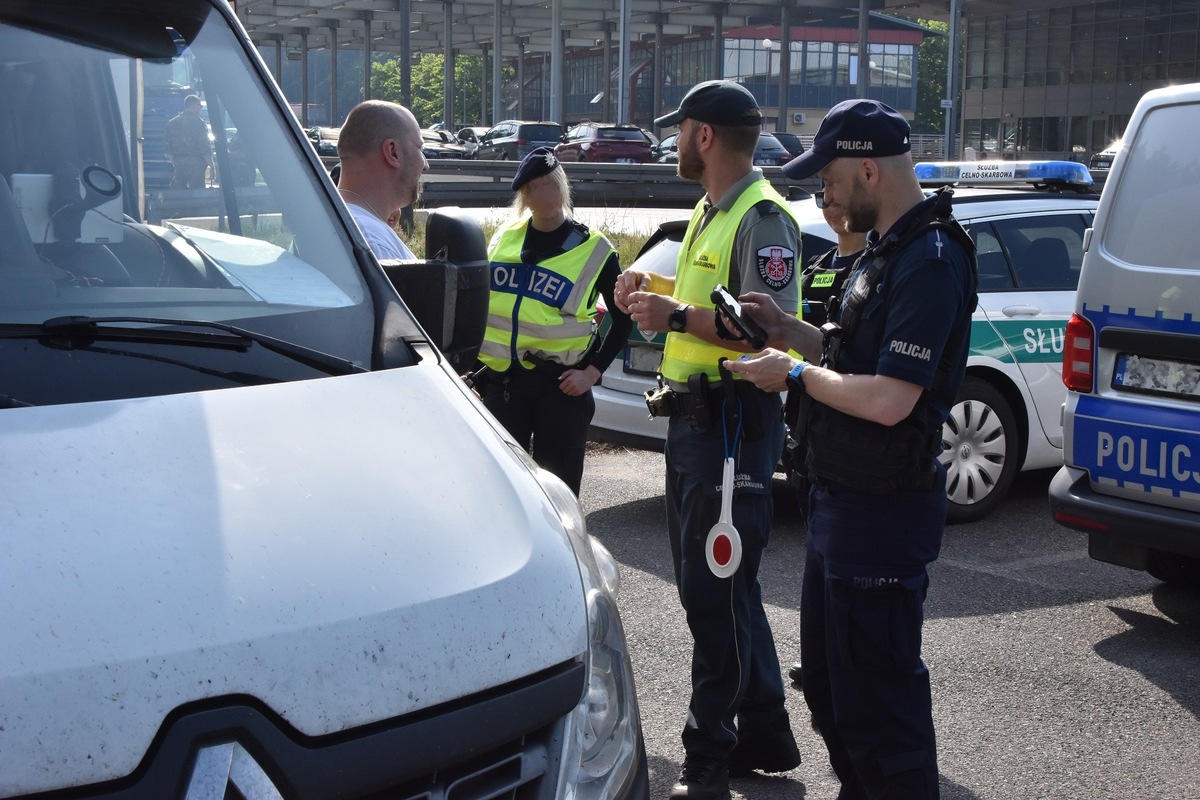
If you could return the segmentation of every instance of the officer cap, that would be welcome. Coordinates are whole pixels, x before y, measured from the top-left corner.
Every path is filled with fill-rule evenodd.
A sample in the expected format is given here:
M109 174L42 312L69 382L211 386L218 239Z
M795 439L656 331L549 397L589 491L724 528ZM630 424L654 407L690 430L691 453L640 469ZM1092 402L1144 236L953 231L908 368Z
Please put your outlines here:
M910 151L909 134L911 130L906 119L890 106L874 100L852 99L840 103L830 109L820 126L811 148L784 165L782 171L785 177L792 180L800 180L815 174L837 158L878 158L899 155Z
M729 80L710 80L696 85L685 95L677 110L654 120L657 127L676 127L683 119L688 118L711 124L735 126L752 125L761 126L763 117L756 100L749 90L740 84Z
M554 169L559 168L560 163L551 147L539 147L528 154L519 165L511 184L511 189L515 191L532 180L551 173Z

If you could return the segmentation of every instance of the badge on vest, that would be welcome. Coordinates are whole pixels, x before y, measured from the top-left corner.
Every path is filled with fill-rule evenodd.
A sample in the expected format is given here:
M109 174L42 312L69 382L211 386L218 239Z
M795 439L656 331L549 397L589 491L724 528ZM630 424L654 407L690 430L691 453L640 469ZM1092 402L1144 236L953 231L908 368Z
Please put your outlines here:
M771 288L777 290L784 288L792 281L795 273L795 253L789 248L778 245L772 245L760 249L757 253L757 265L760 276L765 284Z
M711 272L717 272L720 263L720 259L717 253L713 251L702 250L697 252L693 259L692 266L701 269Z

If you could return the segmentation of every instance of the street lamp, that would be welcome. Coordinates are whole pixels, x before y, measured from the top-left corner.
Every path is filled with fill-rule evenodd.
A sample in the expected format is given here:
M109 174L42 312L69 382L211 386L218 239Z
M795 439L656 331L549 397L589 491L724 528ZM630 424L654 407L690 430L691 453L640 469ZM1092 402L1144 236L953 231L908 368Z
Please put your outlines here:
M769 37L762 40L762 45L766 51L767 55L767 67L764 82L765 84L769 84L772 71L772 54L775 44Z

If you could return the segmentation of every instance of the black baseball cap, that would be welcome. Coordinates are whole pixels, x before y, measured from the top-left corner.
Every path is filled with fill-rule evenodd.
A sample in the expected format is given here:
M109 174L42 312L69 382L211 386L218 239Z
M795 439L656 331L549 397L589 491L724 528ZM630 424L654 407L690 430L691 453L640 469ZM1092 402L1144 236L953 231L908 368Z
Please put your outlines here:
M761 126L763 117L756 100L749 90L739 83L727 80L713 80L696 84L683 98L677 110L654 120L657 127L676 127L683 119L688 118L711 124L736 126L747 125Z
M511 188L514 192L527 183L539 177L549 174L555 169L559 167L559 161L552 148L543 146L533 150L524 158L518 167L511 183Z
M815 137L812 147L783 166L782 173L787 179L798 180L812 176L837 158L880 158L910 152L910 128L906 119L892 107L878 101L865 99L851 99L835 105L823 120Z

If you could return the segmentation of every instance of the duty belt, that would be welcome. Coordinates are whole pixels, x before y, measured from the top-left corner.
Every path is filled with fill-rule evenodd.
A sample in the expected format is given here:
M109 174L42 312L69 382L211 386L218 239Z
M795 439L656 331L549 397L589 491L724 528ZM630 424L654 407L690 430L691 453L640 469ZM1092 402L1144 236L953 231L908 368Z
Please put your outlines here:
M727 390L720 384L681 393L667 387L661 387L644 392L651 419L658 416L678 417L694 422L699 429L707 429L720 420L722 415L740 414L747 440L756 440L761 437L761 417L755 411L762 400L768 393L761 390L748 381L732 381L734 397L743 406L753 403L753 407L747 414L738 408L731 408L727 401L728 397Z

